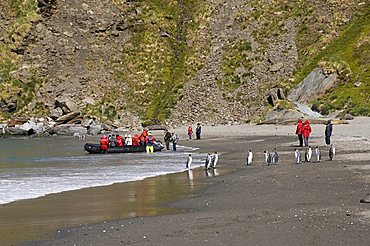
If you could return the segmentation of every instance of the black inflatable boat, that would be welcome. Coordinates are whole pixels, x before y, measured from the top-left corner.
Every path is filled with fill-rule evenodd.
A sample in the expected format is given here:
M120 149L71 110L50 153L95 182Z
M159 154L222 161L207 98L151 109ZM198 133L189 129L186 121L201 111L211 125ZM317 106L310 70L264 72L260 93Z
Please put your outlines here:
M127 153L144 152L146 151L146 147L144 146L124 146L122 147L112 147L108 148L107 153ZM100 148L100 144L96 144L86 143L84 146L84 150L90 153L91 154L102 154L103 152ZM160 143L156 143L154 146L154 151L160 151L165 147Z

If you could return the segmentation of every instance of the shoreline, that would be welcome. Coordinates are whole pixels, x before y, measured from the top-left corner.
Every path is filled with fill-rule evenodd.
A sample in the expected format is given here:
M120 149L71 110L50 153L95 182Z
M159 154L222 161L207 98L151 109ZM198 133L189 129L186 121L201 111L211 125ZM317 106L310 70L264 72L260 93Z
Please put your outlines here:
M54 233L52 238L46 241L27 242L26 245L62 245L66 242L78 245L90 245L92 241L107 245L130 244L146 245L161 244L168 244L173 239L187 240L193 237L199 240L192 242L195 246L203 243L214 243L228 246L227 241L214 241L202 236L204 231L217 237L220 233L224 234L226 239L236 242L244 238L244 234L249 232L248 230L240 232L238 228L231 226L235 231L234 233L224 226L223 221L237 221L238 226L254 228L259 236L266 228L259 222L248 218L257 216L261 219L262 214L269 213L268 219L264 220L267 224L273 224L276 218L271 216L269 210L278 210L281 218L283 213L288 213L288 225L297 226L295 222L291 220L290 212L281 206L284 205L291 209L295 202L293 198L284 194L295 186L308 193L308 201L314 198L310 185L325 178L329 183L337 178L335 173L352 181L357 197L369 190L363 187L362 177L358 180L360 174L346 169L348 160L339 154L338 159L332 162L323 161L322 164L304 164L300 166L295 166L290 153L296 139L293 134L283 137L286 132L291 133L294 126L269 126L265 127L255 126L220 126L218 127L205 127L204 139L197 141L191 141L193 147L201 147L200 152L210 152L216 150L222 152L219 169L228 168L239 170L229 175L212 178L210 187L202 189L187 197L178 197L171 201L165 202L166 207L172 208L183 209L183 213L167 214L156 216L142 217L111 221L107 218L106 223L81 225L72 228L66 229L66 233ZM281 155L282 164L275 167L267 167L261 163L263 158L262 152L267 145L269 149L277 146ZM324 182L318 186L317 191L320 198L319 205L324 207L330 204L329 208L343 212L340 204L338 208L334 205L325 201L321 196L327 195L324 188L328 185ZM315 218L322 222L322 218L314 216L320 210L306 201L304 195L293 192L298 200L303 200L297 207L307 206ZM258 151L255 155L255 162L252 167L244 167L246 151L251 146ZM362 209L357 203L361 198L349 201L354 208L349 217L359 219L356 213ZM338 180L337 187L331 187L336 191L330 196L343 193L344 180ZM234 145L222 146L225 136L232 137ZM219 231L215 234L207 229L210 225L215 224ZM158 232L169 230L166 235L156 235L153 226L158 227ZM354 161L356 165L364 165L369 164L361 158ZM312 140L314 144L323 140L314 134ZM362 131L356 128L354 132L346 132L347 137L357 135L356 131ZM369 238L363 232L362 242L368 242ZM246 193L241 187L250 187L251 194ZM195 228L195 235L187 233L183 227L191 231ZM138 231L148 234L141 237L136 235ZM259 245L267 245L255 239L254 244ZM297 180L296 175L306 177L302 180ZM261 193L266 197L267 204L262 200ZM246 206L242 206L238 201L246 201ZM200 227L199 218L206 224ZM318 133L320 128L314 126L314 130ZM119 223L124 230L117 230ZM286 238L294 239L296 236L290 235ZM346 136L337 136L336 141ZM340 142L339 151L345 142ZM254 223L259 224L260 229L256 228ZM187 221L179 226L181 220ZM245 127L249 130L245 130L237 131ZM262 136L255 135L263 131ZM108 202L115 199L109 197ZM365 205L362 212L367 211ZM327 199L339 200L333 197ZM277 209L272 205L278 204ZM270 189L263 189L266 185ZM353 142L359 141L356 137ZM361 227L362 232L367 231ZM318 173L311 177L312 173ZM227 233L236 237L230 237ZM258 210L257 215L253 214Z

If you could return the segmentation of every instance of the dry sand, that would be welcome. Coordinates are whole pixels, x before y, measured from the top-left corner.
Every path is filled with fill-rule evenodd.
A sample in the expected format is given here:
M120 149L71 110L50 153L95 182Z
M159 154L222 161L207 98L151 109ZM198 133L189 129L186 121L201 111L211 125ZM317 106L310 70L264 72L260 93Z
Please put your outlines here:
M358 118L346 125L335 125L332 139L337 149L336 160L328 161L327 155L328 147L324 145L323 133L325 125L313 125L311 144L321 146L324 158L321 163L305 163L298 165L294 164L293 151L297 142L294 134L295 126L256 126L250 125L203 127L202 141L186 140L186 127L175 129L181 138L181 144L199 147L201 152L220 151L219 170L234 169L233 174L216 176L214 172L205 173L210 177L206 180L211 186L187 195L183 199L167 202L166 207L181 209L179 213L145 217L141 216L95 224L86 224L56 232L52 240L32 242L27 245L370 245L370 223L369 218L370 204L360 204L360 199L369 192L368 182L370 149L368 139L370 139L370 118ZM280 155L279 165L267 167L263 162L263 150L271 150L276 147ZM255 155L253 166L245 167L245 158L248 149L252 149ZM205 170L197 170L198 173Z

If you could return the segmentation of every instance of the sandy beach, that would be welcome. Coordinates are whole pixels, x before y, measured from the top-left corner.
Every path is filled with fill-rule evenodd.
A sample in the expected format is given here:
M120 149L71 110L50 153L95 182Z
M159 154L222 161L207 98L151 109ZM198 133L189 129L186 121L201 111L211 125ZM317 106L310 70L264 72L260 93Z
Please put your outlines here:
M62 211L44 215L44 220L49 239L45 240L43 233L30 232L26 245L234 245L366 245L370 243L370 204L360 203L361 198L370 192L368 185L370 174L369 166L370 148L368 140L370 138L370 118L357 118L345 125L334 125L332 140L337 149L337 155L333 161L328 161L328 147L324 145L324 125L314 125L310 145L320 146L323 154L323 160L319 163L312 162L295 165L293 152L296 145L295 126L266 125L204 126L201 140L186 140L186 127L174 129L180 136L180 144L188 146L198 147L201 153L219 151L220 157L217 173L200 169L182 173L154 178L131 184L121 184L47 196L44 198L15 203L8 206L9 213L17 214L21 211L44 208L47 212L51 204ZM115 215L103 218L90 219L100 213L92 206L78 207L82 199L89 200L89 204L100 203L105 204L96 208L104 207ZM267 166L263 163L263 150L272 151L275 147L279 153L279 165ZM252 166L245 166L245 160L248 149L252 149L254 153L254 161ZM70 218L67 210L75 214L75 223L63 223L63 218ZM127 202L131 196L141 201L129 209ZM76 205L63 210L63 201ZM43 211L39 211L35 216L39 218ZM135 195L127 191L135 189ZM11 238L2 232L3 238ZM14 228L5 233L14 233ZM91 214L84 215L87 209ZM148 187L157 192L153 194Z

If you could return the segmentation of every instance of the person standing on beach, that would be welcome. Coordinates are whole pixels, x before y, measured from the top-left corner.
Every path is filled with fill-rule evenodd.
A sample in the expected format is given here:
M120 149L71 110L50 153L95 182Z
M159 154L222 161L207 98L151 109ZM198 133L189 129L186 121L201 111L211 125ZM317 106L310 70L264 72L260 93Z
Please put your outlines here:
M166 149L169 150L169 147L172 135L171 134L168 130L165 130L164 137L164 141L166 145Z
M173 135L171 139L172 139L173 147L173 151L176 151L177 149L177 143L179 142L179 138L177 134L175 133L173 133Z
M200 140L201 136L201 130L202 128L200 123L198 123L196 129L196 139L199 140Z
M146 140L146 152L149 153L153 153L154 151L154 144L155 140L151 133L149 131L148 136Z
M302 137L303 130L303 126L302 119L299 119L297 124L296 133L298 137L299 143L299 147L303 147L303 135Z
M307 119L304 124L302 132L304 140L304 146L307 147L308 147L308 141L310 134L312 130L309 124L309 122Z
M189 137L189 141L190 140L192 139L193 131L192 126L190 124L187 130L187 133Z
M326 145L330 145L330 138L332 134L333 127L331 122L332 121L328 120L326 125L325 132L325 139Z

